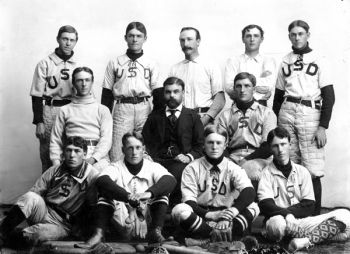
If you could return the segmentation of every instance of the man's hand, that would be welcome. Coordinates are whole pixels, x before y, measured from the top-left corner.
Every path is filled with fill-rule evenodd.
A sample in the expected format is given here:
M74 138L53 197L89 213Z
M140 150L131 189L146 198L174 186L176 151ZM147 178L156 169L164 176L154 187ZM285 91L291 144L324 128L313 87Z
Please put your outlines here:
M130 195L129 200L137 201L141 202L142 201L146 201L152 197L152 193L148 191L145 191L147 192L132 194Z
M326 131L325 127L319 126L315 134L315 135L312 140L312 143L316 142L318 148L321 148L325 146L327 142Z
M213 221L218 221L223 214L223 212L221 211L210 211L212 212L207 212L205 216L206 219Z
M262 72L263 73L259 76L262 78L264 78L273 74L269 71L266 71Z
M183 163L187 164L191 162L190 158L187 156L183 154L178 154L180 155L177 155L174 159Z
M211 123L212 118L207 114L205 114L201 117L201 121L203 125L204 126L206 126L210 121Z
M228 222L230 221L222 220L224 221L219 221L215 227L210 234L212 242L227 241L231 242L232 240L232 223Z
M45 128L44 123L41 122L36 125L36 130L35 134L38 139L43 140L45 139Z
M97 162L95 158L91 157L87 159L86 158L86 162L92 165L93 165Z

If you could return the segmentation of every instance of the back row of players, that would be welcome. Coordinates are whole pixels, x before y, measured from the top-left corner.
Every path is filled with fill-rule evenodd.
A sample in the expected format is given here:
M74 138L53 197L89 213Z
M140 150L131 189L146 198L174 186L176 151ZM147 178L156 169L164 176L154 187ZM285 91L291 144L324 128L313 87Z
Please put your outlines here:
M97 103L91 93L94 76L92 70L86 67L77 68L71 73L76 64L72 57L78 37L76 30L71 25L60 28L57 38L59 46L50 56L39 63L36 69L31 91L37 136L40 140L40 149L44 172L52 162L55 168L60 168L67 137L82 136L88 144L86 161L105 173L109 163L109 149L111 161L123 164L131 174L130 178L126 173L114 179L127 177L131 183L142 167L142 162L132 163L144 143L135 134L131 135L142 144L131 148L131 155L120 160L127 151L126 147L130 140L123 135L134 131L143 133L146 149L151 158L165 167L178 181L170 197L171 206L178 204L182 198L197 216L193 217L186 206L175 207L174 218L186 221L186 225L196 229L201 226L200 219L204 218L213 221L222 221L215 226L217 236L232 226L233 218L237 220L244 232L260 211L253 203L255 193L245 189L250 186L250 180L246 181L234 164L224 166L232 173L240 176L230 176L221 173L222 154L225 149L232 161L241 166L257 188L262 169L270 164L269 158L274 137L267 144L267 135L278 125L284 127L288 135L280 134L276 136L291 142L291 160L306 167L312 176L312 186L307 180L310 176L295 169L289 161L289 155L281 151L284 144L280 144L272 164L283 173L283 181L276 178L267 202L262 202L266 215L272 215L269 209L277 210L274 200L282 200L278 205L284 208L291 206L309 208L309 212L298 217L310 215L310 206L313 214L319 214L321 203L321 178L324 174L324 146L326 142L325 131L328 127L334 102L334 91L322 58L308 46L309 27L306 22L298 20L291 23L288 28L293 51L284 57L276 79L274 60L259 55L259 47L263 39L263 31L258 25L249 25L242 30L242 39L245 44L245 54L229 60L225 70L225 90L234 101L231 108L218 115L224 106L225 100L219 68L199 56L200 33L197 29L189 27L181 29L180 42L186 59L172 67L169 77L162 87L159 82L159 72L155 63L143 54L142 46L148 36L143 23L133 22L128 25L125 36L128 47L127 53L109 62L103 83L102 101L109 109ZM140 200L154 198L156 193L169 194L172 190L169 178L143 197L135 188L143 185L135 183L128 189L131 194L126 200ZM273 170L270 176L263 175L259 187L271 186ZM276 87L273 107L273 111L265 105L270 96L273 88ZM215 121L224 134L210 125L203 141L203 127ZM227 193L236 188L240 193L232 209L233 197ZM224 136L222 152L218 139L210 140L211 134ZM205 209L219 209L224 206L229 209L221 213L212 213ZM153 238L162 238L159 230L152 230ZM288 157L279 169L278 157ZM202 156L203 142L206 156L186 166ZM208 172L201 180L199 171ZM299 189L298 179L306 185ZM118 198L107 194L106 200ZM304 174L301 178L291 176L294 171L297 176ZM230 186L230 178L238 182ZM153 113L150 99L153 95ZM70 85L71 76L75 91ZM105 180L101 186L109 186ZM212 157L209 149L215 150ZM106 205L108 201L99 200ZM165 209L157 207L158 212ZM314 205L314 191L316 200Z

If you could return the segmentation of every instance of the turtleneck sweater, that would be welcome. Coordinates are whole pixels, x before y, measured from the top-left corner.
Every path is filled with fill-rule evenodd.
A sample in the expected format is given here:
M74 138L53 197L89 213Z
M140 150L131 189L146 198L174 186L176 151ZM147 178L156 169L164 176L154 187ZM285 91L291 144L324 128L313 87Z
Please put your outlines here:
M82 97L74 96L71 103L62 107L57 117L54 125L52 131L50 145L50 158L52 161L57 160L61 160L61 157L63 145L62 139L65 137L75 136L79 136L85 139L95 140L98 142L91 156L97 161L98 161L107 154L110 149L112 142L112 118L108 108L96 102L95 98L94 98L92 94Z

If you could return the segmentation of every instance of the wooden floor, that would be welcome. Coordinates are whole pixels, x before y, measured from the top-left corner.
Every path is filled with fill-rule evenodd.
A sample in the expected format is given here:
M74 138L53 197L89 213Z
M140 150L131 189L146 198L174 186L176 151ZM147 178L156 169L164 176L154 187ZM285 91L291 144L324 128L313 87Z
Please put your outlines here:
M37 247L30 250L24 250L20 251L11 249L4 248L0 250L0 254L30 253L37 253L41 254L48 253L61 253L59 254L70 253L75 254L88 253L88 251L83 250L74 248L72 242L61 242L57 245L61 246L59 248L53 249L49 243L41 247ZM350 241L344 243L331 243L318 245L311 248L305 251L299 251L295 253L323 254L338 254L342 253L346 254L350 254ZM262 223L262 217L258 217L258 219L254 222L252 232L259 240L261 239L260 235ZM118 246L122 246L117 243L111 243L113 247L116 251L116 253L136 253L136 250L132 248L127 249L126 247L127 251L121 252ZM1 221L9 207L0 205L0 221ZM264 245L270 245L266 242L260 243ZM323 209L323 212L327 212L327 209ZM181 253L179 252L169 252L172 253ZM124 250L126 248L120 248ZM124 242L120 244L125 244Z

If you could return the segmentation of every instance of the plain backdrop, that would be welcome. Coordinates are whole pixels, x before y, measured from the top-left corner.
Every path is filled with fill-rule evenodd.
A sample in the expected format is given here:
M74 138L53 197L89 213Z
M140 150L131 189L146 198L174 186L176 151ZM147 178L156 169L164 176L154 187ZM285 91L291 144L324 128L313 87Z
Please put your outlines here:
M158 61L165 77L171 65L183 59L178 39L180 29L184 26L194 26L200 30L202 37L200 53L209 57L223 68L228 57L242 53L244 49L241 39L241 29L248 24L259 24L265 31L265 39L261 47L261 52L274 57L279 64L281 57L291 51L287 28L290 22L296 19L302 19L308 22L311 28L310 47L319 51L328 58L334 82L336 101L330 126L327 132L328 142L326 149L326 176L322 179L323 187L323 206L329 207L340 206L350 207L350 113L350 83L350 34L349 30L350 18L350 2L337 0L205 0L97 0L45 0L0 0L0 94L1 98L0 151L0 203L13 203L17 198L31 187L35 180L41 173L41 166L39 156L39 143L34 134L35 127L32 123L31 99L29 95L34 69L38 62L53 51L57 45L55 37L60 26L68 24L72 25L78 30L79 39L75 49L79 64L91 67L95 73L94 93L100 101L101 85L105 69L109 59L125 52L126 46L124 35L127 24L132 21L142 21L148 30L148 39L144 47L144 51Z

